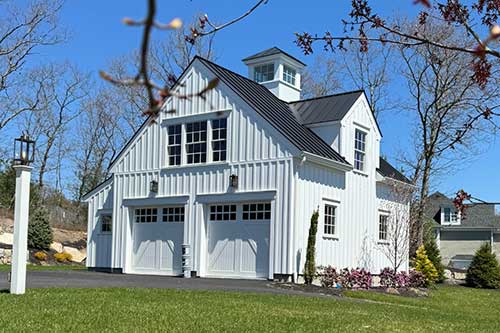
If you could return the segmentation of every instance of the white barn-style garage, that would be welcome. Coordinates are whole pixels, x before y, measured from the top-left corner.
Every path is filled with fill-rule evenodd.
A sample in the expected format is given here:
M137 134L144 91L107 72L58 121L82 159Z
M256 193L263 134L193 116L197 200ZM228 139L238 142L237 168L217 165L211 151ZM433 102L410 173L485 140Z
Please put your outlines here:
M390 182L407 182L406 178L379 156L381 133L363 92L357 91L300 101L300 73L304 66L302 62L277 48L272 48L245 59L250 79L197 56L182 75L174 89L183 95L199 91L215 78L220 80L218 86L207 93L206 98L180 99L172 97L166 101L158 118L147 120L135 134L110 166L110 178L84 196L89 205L88 246L87 267L135 274L182 275L230 278L291 278L296 280L303 270L310 217L315 209L319 209L320 217L317 239L318 265L333 265L337 267L363 267L375 272L389 264L379 247L383 243L380 216L390 214L382 208L389 197L386 190ZM402 203L402 207L408 211L408 204Z

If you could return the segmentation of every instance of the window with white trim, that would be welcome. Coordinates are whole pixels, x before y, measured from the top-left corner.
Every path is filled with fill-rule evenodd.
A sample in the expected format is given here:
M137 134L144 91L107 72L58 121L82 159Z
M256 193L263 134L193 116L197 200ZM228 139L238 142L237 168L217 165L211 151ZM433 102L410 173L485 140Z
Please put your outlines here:
M354 151L354 168L357 170L364 171L365 169L365 165L366 143L366 133L358 129L355 130Z
M169 165L181 165L181 147L182 127L179 123L179 125L174 125L168 126L168 145Z
M135 209L135 222L138 223L153 223L157 222L158 215L158 211L157 208L137 208L139 209Z
M453 209L450 207L446 207L442 208L442 220L443 224L455 224L460 221L459 220L458 216L457 211Z
M285 65L283 65L283 80L293 85L295 85L296 70L295 71L292 67Z
M110 233L112 230L112 216L110 215L102 215L100 216L101 224L101 232L106 233Z
M209 215L210 221L235 221L237 218L237 205L233 204L228 204L230 205L211 205L210 208L210 213Z
M263 82L270 81L274 79L274 65L275 64L271 63L270 64L266 64L254 67L254 81L259 82Z
M162 221L165 222L184 222L185 214L185 207L183 206L179 206L175 207L167 207L163 208L162 213Z
M257 221L270 220L271 218L271 203L252 203L250 204L243 204L242 209L242 219L245 220Z
M216 162L219 161L225 161L227 152L227 118L217 119L212 120L212 161Z
M186 124L186 160L187 164L206 163L207 147L207 121L202 122L198 122L190 123Z
M388 220L389 216L386 214L379 214L379 240L383 241L387 241L388 237Z
M332 236L335 235L336 229L335 231L336 225L336 206L329 204L325 204L324 209L324 234Z

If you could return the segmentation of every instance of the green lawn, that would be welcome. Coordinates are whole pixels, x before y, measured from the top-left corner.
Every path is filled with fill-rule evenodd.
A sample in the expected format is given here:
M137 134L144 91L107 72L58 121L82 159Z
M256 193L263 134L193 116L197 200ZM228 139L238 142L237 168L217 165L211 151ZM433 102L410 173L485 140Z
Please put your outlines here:
M349 292L349 298L341 299L220 292L212 292L145 289L30 289L25 296L17 296L4 293L0 294L0 330L5 331L157 331L310 331L424 332L437 331L469 332L474 331L492 332L498 330L500 307L500 292L468 289L463 287L440 287L427 299L410 299L364 292Z
M27 265L27 270L39 270L43 271L50 270L77 270L86 269L86 267L82 265L61 265L49 266L31 265ZM11 266L9 265L0 265L0 271L2 272L11 270Z

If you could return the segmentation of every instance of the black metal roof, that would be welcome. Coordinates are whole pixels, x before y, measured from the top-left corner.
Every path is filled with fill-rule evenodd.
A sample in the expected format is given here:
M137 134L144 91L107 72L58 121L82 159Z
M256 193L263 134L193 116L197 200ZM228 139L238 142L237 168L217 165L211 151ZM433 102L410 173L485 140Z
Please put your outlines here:
M326 96L296 101L289 103L290 107L295 111L297 116L300 117L302 124L309 125L310 124L342 120L354 104L364 92L361 89L356 91L348 92Z
M301 150L345 164L350 165L342 156L311 130L305 126L301 125L286 102L282 101L266 88L258 83L203 58L197 57L201 62L214 72L216 76L251 106L265 119L270 123L293 144Z
M383 158L381 156L379 162L379 168L376 170L385 177L391 178L399 181L407 183L411 183L410 180Z
M277 47L273 47L255 54L245 58L241 61L246 61L255 59L267 56L269 56L281 53L298 62L304 66L306 66L306 64L301 61L295 57L294 57L286 52L285 52Z

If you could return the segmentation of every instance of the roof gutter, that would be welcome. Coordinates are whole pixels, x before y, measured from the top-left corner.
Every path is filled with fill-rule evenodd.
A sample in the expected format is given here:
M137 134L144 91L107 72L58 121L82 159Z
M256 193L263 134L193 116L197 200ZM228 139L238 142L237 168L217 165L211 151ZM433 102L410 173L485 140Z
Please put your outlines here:
M343 171L350 171L354 168L352 166L348 164L342 163L314 154L304 151L303 150L300 157L302 161L302 163L307 161L315 164Z

